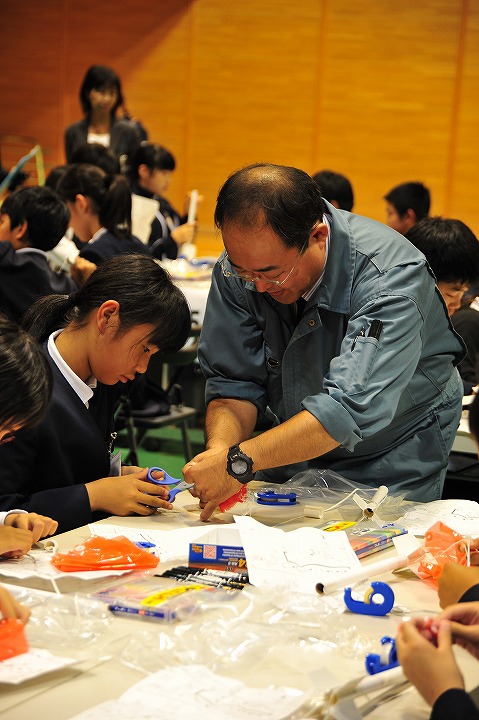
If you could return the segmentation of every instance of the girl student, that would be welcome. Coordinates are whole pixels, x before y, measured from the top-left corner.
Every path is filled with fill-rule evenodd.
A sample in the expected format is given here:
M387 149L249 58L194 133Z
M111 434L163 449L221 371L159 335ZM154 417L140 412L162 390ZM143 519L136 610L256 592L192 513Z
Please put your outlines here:
M33 427L42 417L48 406L51 390L51 373L45 358L37 342L27 333L0 313L0 444L9 447L19 429ZM58 523L47 517L14 509L7 512L0 512L0 556L5 557L19 557L29 551L33 543L55 532ZM18 618L26 622L30 612L18 603L6 590L0 586L0 618Z
M131 159L129 175L133 194L155 200L159 203L159 208L151 226L151 233L148 242L152 254L160 259L176 259L182 252L182 246L194 242L197 228L197 222L189 222L187 217L189 201L189 197L185 197L185 213L182 217L164 196L170 184L172 175L176 166L175 158L167 149L160 145L148 142L142 142Z
M185 297L155 260L147 255L118 255L100 265L81 288L70 296L48 296L37 301L26 315L24 325L41 342L53 375L52 397L45 418L34 430L19 430L14 444L0 447L0 510L15 507L53 514L59 523L58 531L63 532L108 515L152 514L159 508L171 508L165 489L146 481L147 469L120 466L120 453L114 454L114 409L121 387L146 371L150 357L158 350L169 352L176 351L183 346L190 332L190 313Z
M65 202L70 212L70 224L75 234L84 244L80 250L80 257L97 265L106 260L119 254L130 253L150 254L147 247L137 238L131 234L131 193L127 180L119 174L110 175L97 166L85 164L69 165L61 175L56 186L57 193Z

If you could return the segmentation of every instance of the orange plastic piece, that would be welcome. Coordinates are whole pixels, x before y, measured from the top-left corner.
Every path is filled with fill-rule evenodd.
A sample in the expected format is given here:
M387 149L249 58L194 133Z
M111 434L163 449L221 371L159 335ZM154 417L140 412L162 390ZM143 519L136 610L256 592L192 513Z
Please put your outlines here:
M419 565L417 571L419 576L424 579L431 579L435 582L439 578L443 571L444 565L448 562L455 562L461 565L467 565L467 554L459 549L461 541L464 540L463 536L438 520L425 534L424 539L424 547L428 554L427 559L422 561Z
M0 661L25 653L29 651L29 646L25 636L24 627L23 623L19 620L14 618L0 620Z
M113 538L105 538L97 536L93 536L76 546L69 553L56 553L52 558L51 562L58 569L65 572L96 570L124 570L147 569L156 567L159 562L159 558L139 547L124 536L120 536Z
M242 485L242 486L238 492L226 500L219 504L219 508L222 512L226 512L232 507L239 502L245 502L247 494L247 489L246 485Z

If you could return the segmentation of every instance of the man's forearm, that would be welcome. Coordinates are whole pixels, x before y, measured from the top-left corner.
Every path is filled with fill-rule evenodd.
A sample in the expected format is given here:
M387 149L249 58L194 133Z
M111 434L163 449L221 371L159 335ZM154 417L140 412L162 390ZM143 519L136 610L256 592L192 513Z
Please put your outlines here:
M248 401L232 399L218 399L210 402L208 406L205 423L206 431L206 448L209 449L222 447L227 448L251 437L255 427L257 418L257 408Z
M253 470L255 471L292 464L303 461L309 460L322 455L339 446L338 442L334 440L315 417L307 411L301 411L291 419L255 437L241 443L241 448L247 455L251 456L254 462Z

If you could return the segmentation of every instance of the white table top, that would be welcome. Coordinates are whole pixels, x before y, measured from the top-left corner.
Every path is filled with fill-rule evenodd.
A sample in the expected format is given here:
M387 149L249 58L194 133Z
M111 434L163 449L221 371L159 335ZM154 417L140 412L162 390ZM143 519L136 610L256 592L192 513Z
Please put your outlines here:
M76 714L105 700L117 698L130 686L142 679L143 675L121 663L117 656L95 665L95 661L40 677L17 686L0 685L0 712L3 720L24 720L31 717L46 718L50 720L66 720ZM285 657L270 657L249 672L244 672L239 679L254 687L276 684L307 690L312 686L314 677L329 669L339 673L342 682L362 674L365 670L357 658L347 658L332 651L314 658L309 666L291 666ZM109 518L101 522L129 527L153 529L172 529L195 526L202 530L207 526L199 520L199 513L196 503L188 493L183 493L177 497L175 511L164 511L152 517ZM397 573L388 573L379 579L390 584L395 594L395 604L406 607L408 611L432 614L439 612L436 591L418 578L408 569ZM387 704L388 719L412 720L429 717L429 711L413 687ZM377 634L378 640L385 635L395 636L399 619L397 615L375 617L350 614L351 622L360 632ZM112 624L112 641L121 649L135 631L160 629L157 624L115 617ZM477 663L459 648L460 661L469 690L477 684ZM57 537L59 550L68 550L90 534L88 528L83 527ZM280 524L283 530L293 529L304 524L318 525L318 521L310 518L304 521L296 519ZM385 720L384 707L374 710L368 717L374 720ZM231 516L215 515L214 522L231 520ZM377 554L364 559L363 563L373 562L379 558ZM392 551L388 549L380 552L380 559L384 559ZM158 718L162 717L160 698Z

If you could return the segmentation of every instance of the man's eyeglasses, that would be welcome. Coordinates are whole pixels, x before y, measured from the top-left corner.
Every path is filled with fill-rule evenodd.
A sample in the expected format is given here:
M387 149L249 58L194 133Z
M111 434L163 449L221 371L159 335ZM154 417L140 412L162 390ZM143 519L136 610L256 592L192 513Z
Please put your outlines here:
M14 437L14 433L10 432L3 435L3 436L0 440L0 445L6 444L14 440L15 436Z
M262 277L260 274L252 275L236 272L233 268L230 270L226 270L225 263L229 258L226 252L221 264L221 267L224 277L228 278L232 277L237 278L245 282L256 282L258 281L281 287L290 277L296 268L304 252L309 240L309 236L308 238L300 249L299 254L292 268L291 269L282 280L272 279L266 277Z

